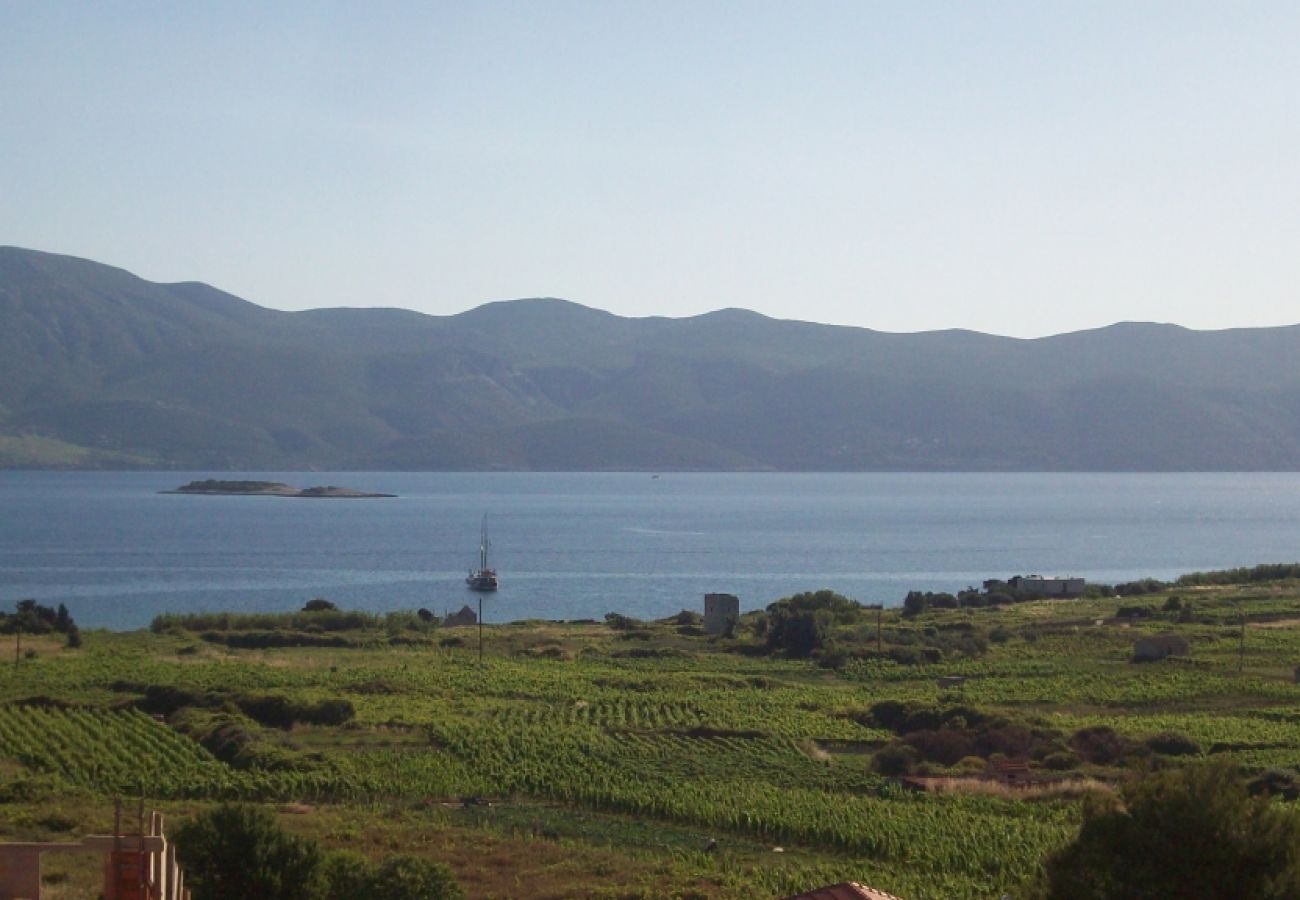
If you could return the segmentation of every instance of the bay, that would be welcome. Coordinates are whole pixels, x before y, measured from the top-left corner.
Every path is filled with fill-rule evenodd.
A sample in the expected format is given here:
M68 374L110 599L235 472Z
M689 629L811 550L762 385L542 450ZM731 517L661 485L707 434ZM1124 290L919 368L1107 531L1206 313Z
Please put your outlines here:
M392 500L327 500L158 494L211 472L0 472L0 476L0 604L9 609L21 597L66 604L81 627L139 628L160 612L290 610L319 595L346 607L378 612L425 607L440 615L479 598L465 589L464 574L477 560L480 520L486 514L502 590L483 601L487 621L600 618L613 611L640 618L661 618L684 608L700 610L705 591L735 592L745 611L798 591L830 588L866 603L899 604L908 590L956 590L989 578L1031 573L1073 575L1109 582L1300 559L1300 473L1101 474L1097 473L642 474L636 473L242 473L217 476L280 481L301 486L332 484L400 495Z

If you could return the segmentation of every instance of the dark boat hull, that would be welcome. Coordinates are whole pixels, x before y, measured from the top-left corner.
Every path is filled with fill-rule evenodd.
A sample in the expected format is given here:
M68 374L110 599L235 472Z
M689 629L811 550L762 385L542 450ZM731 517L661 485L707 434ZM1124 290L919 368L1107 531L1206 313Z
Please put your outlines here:
M482 592L495 592L498 588L498 580L494 573L485 573L481 572L467 577L466 582L467 586L470 590Z

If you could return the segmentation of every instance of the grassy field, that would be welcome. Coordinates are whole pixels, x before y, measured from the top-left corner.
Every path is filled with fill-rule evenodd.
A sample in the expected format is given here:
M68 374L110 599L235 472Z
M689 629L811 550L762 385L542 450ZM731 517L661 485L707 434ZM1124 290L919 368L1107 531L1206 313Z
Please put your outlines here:
M1292 672L1300 658L1300 581L1186 587L1136 598L1039 601L989 608L929 610L912 618L860 609L834 627L828 649L809 660L766 653L756 614L743 619L734 638L708 639L689 616L656 623L529 623L487 627L481 663L476 628L444 629L410 616L174 617L138 633L86 632L75 650L53 636L22 639L33 655L5 664L0 684L0 838L62 840L109 828L113 795L145 798L172 821L224 799L245 799L274 808L287 828L377 858L401 851L448 862L472 897L774 897L849 878L916 900L1011 896L1078 827L1081 796L1152 768L1213 756L1234 759L1251 774L1300 763L1300 691ZM49 896L82 896L95 876L94 862L68 856L46 865ZM1190 640L1190 657L1145 664L1130 663L1136 638L1173 630ZM1004 757L1028 759L1033 786L1011 788L985 778L987 761ZM940 676L966 676L960 687L939 688Z

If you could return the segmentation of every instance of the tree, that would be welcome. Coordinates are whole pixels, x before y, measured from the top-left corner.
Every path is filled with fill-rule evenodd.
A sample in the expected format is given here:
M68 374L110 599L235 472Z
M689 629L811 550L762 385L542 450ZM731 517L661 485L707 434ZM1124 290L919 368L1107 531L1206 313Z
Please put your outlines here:
M1165 771L1126 785L1119 800L1091 801L1085 808L1084 821L1076 840L1049 858L1035 896L1049 900L1089 900L1121 896L1130 900L1214 900L1225 897L1277 900L1300 897L1300 815L1263 797L1252 798L1234 768L1216 762Z
M832 591L823 589L816 592L805 592L781 599L769 605L762 630L768 650L784 650L791 656L806 657L823 646L833 624L852 622L863 609L860 604Z
M224 804L181 824L175 835L177 853L195 900L227 900L238 897L258 898L262 900L318 900L325 895L325 878L321 853L315 842L286 833L267 810L248 805Z
M906 596L904 602L902 616L908 618L912 618L924 612L927 606L926 595L919 591L910 591Z
M824 644L829 633L832 617L826 610L797 610L785 606L768 612L769 624L766 637L768 650L783 650L792 657L804 658L809 656Z
M370 880L367 896L389 900L461 900L464 895L448 866L409 855L398 855L385 860L374 873Z

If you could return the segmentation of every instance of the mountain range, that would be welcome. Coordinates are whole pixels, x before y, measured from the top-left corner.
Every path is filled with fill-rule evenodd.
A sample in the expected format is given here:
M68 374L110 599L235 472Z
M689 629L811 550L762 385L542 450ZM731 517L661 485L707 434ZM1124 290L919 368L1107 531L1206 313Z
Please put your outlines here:
M270 310L201 283L157 284L99 262L0 246L0 467L256 470L769 470L814 471L920 470L1294 470L1300 467L1300 326L1200 332L1163 324L1131 323L1037 339L1017 339L957 330L904 334L773 319L737 308L686 318L626 318L554 298L491 303L454 316L433 316L397 309Z

